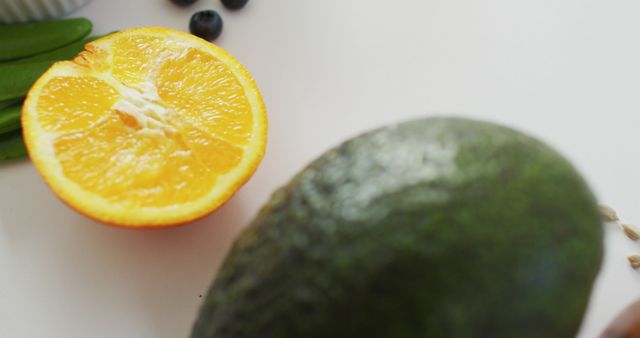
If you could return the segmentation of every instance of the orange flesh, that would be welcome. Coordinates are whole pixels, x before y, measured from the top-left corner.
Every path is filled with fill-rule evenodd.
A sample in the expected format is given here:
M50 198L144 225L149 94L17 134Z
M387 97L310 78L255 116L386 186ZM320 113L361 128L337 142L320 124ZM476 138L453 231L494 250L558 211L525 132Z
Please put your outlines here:
M253 130L253 115L242 86L228 67L214 56L192 48L178 48L177 44L161 43L162 38L139 35L124 38L114 41L113 55L86 52L83 56L91 67L82 76L56 77L45 83L37 101L38 122L44 130L52 134L53 149L64 175L84 189L92 192L113 204L127 208L144 207L170 207L201 198L211 191L220 177L235 168L242 159Z

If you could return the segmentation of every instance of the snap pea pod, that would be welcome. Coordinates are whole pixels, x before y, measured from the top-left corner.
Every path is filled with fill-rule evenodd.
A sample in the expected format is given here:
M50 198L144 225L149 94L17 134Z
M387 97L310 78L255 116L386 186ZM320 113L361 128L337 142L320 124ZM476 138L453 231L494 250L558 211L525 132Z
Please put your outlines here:
M22 137L21 130L18 130L5 134L0 135L0 160L6 160L14 158L24 157L27 153Z
M22 104L21 102L20 104L14 105L4 109L0 110L0 134L4 134L21 128L20 120Z
M103 36L90 36L58 49L29 57L7 62L0 63L0 109L8 105L4 103L7 99L11 103L15 103L16 99L21 100L26 94L28 90L38 77L44 73L55 61L66 60L71 60L81 52L86 44Z
M72 19L55 20L51 20L28 23L0 25L0 61L4 61L27 57L49 51L64 46L80 39L88 35L92 28L92 22L85 18L70 18Z
M42 61L38 62L6 65L0 65L0 101L19 99L24 97L33 84L55 61Z
M17 99L13 100L10 100L0 101L0 110L8 107L19 103L23 101L22 99Z
M77 41L57 49L52 50L48 52L43 53L24 58L19 59L2 63L0 63L0 66L8 65L13 64L19 64L43 61L54 60L70 60L77 56L80 52L84 50L84 46L88 43L97 39L102 36L92 36Z

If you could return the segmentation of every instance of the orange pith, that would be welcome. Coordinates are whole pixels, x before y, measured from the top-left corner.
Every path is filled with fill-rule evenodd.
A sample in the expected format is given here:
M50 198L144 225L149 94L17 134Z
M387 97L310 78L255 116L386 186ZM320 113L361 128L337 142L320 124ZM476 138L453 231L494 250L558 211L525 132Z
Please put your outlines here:
M81 213L108 223L127 226L161 226L187 222L211 212L227 200L252 174L263 156L266 140L266 112L256 85L244 68L231 56L216 46L187 34L163 28L139 28L123 31L93 42L72 62L58 62L32 87L23 109L23 132L29 154L39 171L56 194Z

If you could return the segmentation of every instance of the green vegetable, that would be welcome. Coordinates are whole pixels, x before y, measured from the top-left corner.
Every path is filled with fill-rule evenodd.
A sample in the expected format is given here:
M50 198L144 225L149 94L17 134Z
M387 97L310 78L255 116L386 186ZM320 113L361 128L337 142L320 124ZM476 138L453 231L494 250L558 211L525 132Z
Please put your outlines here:
M54 62L64 60L71 60L81 52L86 44L101 37L102 36L93 36L75 42L61 48L37 55L8 62L0 63L0 102L0 109L7 106L4 102L6 100L10 103L14 103L18 100L22 100L32 85Z
M64 46L80 39L89 34L92 28L92 24L87 18L73 18L71 19L42 21L29 23L0 25L0 61L10 60L27 57L52 50Z
M9 159L22 157L27 154L25 146L22 137L21 130L17 130L12 132L5 134L0 135L0 160L5 160Z
M3 109L8 107L19 103L22 102L22 99L16 99L14 100L10 100L0 101L0 109Z
M0 65L0 101L20 99L24 97L30 88L35 82L55 61L42 61L38 62L4 65Z
M603 256L603 229L596 200L584 180L568 161L546 145L522 133L490 123L456 118L432 118L411 121L370 132L355 138L321 156L275 194L233 246L203 304L190 337L195 338L391 338L567 338L576 336Z
M0 110L0 134L3 134L12 131L20 129L21 123L20 119L22 106L22 103L15 105Z
M84 50L84 46L88 43L97 39L102 36L92 36L77 41L57 49L51 50L51 51L11 61L0 64L0 65L15 64L29 63L52 60L56 61L61 60L70 60L76 57L80 52Z

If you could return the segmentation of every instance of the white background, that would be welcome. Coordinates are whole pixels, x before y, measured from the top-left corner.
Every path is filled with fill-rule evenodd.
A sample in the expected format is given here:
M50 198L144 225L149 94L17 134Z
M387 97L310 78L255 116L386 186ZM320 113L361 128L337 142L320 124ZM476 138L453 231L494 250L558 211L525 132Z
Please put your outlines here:
M266 158L252 180L223 208L195 224L168 230L145 232L116 229L93 222L75 213L56 199L27 160L0 165L0 337L104 338L186 338L203 295L232 240L273 192L312 159L340 141L374 127L414 117L450 113L496 121L535 134L565 154L586 177L601 201L615 207L625 222L640 222L638 203L640 139L640 1L548 0L527 1L497 0L478 1L470 0L377 1L371 0L252 0L244 10L236 13L225 11L217 0L202 0L187 9L176 8L167 0L95 0L77 13L94 20L96 33L152 24L186 30L190 15L198 9L217 8L225 19L225 30L217 43L235 55L252 72L262 91L270 116L270 135ZM628 241L611 225L607 226L606 258L579 338L595 337L619 310L640 297L639 273L627 267L626 254L640 251L640 246Z

